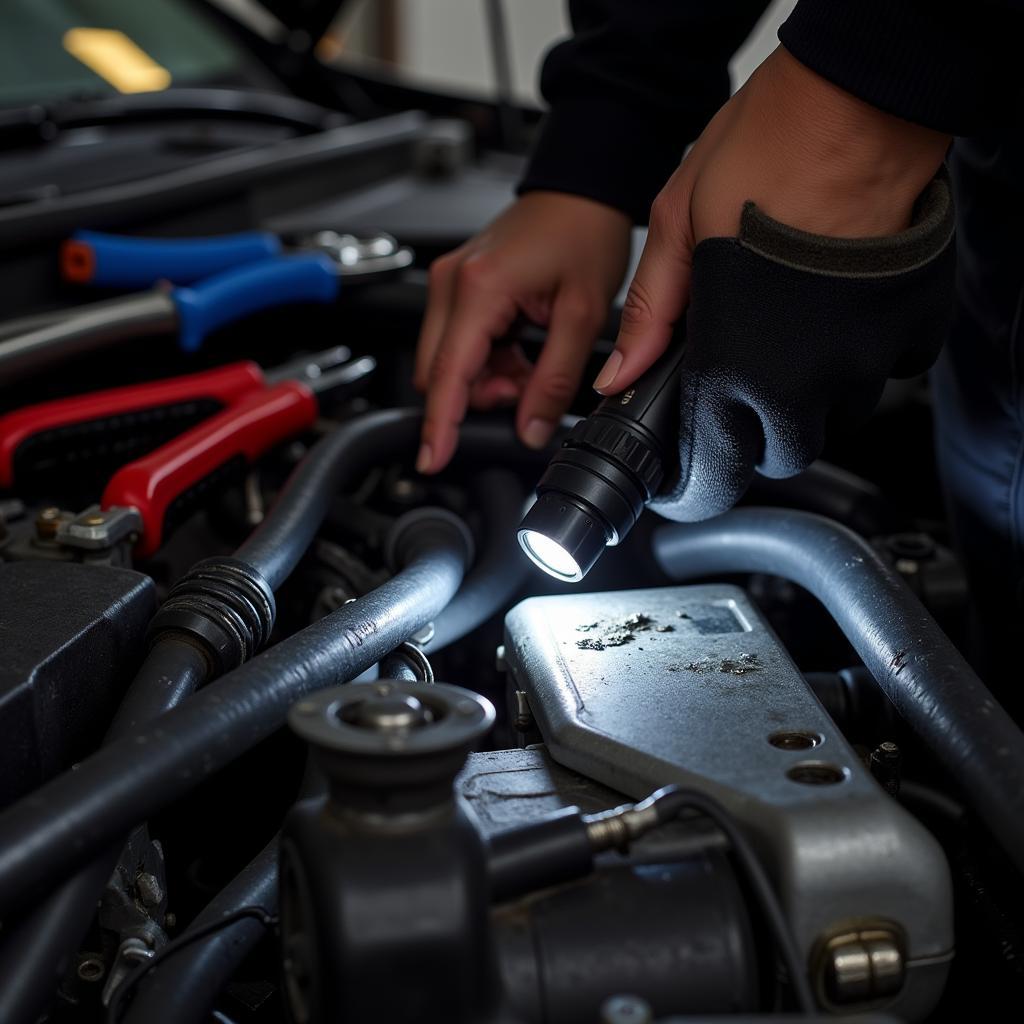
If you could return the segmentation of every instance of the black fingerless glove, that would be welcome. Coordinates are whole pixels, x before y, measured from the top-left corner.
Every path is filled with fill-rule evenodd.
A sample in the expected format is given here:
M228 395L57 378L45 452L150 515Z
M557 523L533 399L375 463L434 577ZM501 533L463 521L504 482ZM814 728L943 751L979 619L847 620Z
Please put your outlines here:
M739 238L709 238L696 246L681 379L680 466L650 507L666 517L681 521L698 521L726 511L744 494L755 471L777 479L800 473L822 452L827 425L837 418L849 421L865 417L878 401L887 378L915 376L934 363L945 337L952 311L954 288L953 212L949 182L942 173L918 199L911 227L898 235L875 239L836 239L801 232L768 218L752 202L744 205Z

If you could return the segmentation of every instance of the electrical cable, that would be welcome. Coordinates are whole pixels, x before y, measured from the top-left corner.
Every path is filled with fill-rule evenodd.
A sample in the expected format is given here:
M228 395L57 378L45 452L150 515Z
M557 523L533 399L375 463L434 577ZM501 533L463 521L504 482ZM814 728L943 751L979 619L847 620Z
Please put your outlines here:
M797 945L778 899L765 870L752 846L727 809L716 800L704 793L669 785L658 790L635 807L638 811L652 806L661 824L673 819L685 810L695 810L712 820L725 835L742 867L773 933L801 1011L808 1015L816 1013L816 1005Z
M267 928L276 928L279 922L278 916L269 914L262 908L257 906L245 906L228 913L220 918L189 929L165 945L150 958L144 961L130 974L116 991L108 1008L107 1017L108 1024L118 1024L129 995L152 969L182 949L243 919L255 918Z

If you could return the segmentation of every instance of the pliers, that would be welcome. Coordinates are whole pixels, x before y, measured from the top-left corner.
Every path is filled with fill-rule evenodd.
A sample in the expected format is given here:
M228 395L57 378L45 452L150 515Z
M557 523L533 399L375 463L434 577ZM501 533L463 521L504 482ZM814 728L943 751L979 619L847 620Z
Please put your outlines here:
M350 283L376 280L410 266L413 253L385 234L364 240L327 231L299 241L297 253L282 253L283 242L275 235L255 232L209 238L173 239L134 238L83 231L65 243L62 253L63 275L73 281L109 287L151 286L148 291L0 324L0 378L6 382L38 370L56 358L90 351L139 334L175 333L184 352L195 352L209 333L237 319L274 306L296 302L333 303L343 280Z
M208 371L133 386L116 388L29 406L0 417L0 487L61 480L86 473L93 479L119 464L103 491L89 538L102 538L103 513L116 509L134 509L135 556L143 559L156 552L169 530L195 511L210 489L251 464L274 445L311 427L319 414L321 395L352 387L371 373L377 364L370 356L352 360L348 349L342 346L291 362L268 373L252 362L239 362ZM82 539L88 531L68 534L70 544Z

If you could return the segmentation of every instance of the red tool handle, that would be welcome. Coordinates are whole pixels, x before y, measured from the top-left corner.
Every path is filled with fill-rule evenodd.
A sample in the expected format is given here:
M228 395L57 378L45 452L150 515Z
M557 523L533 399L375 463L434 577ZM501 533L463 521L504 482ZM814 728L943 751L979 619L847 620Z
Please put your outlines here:
M10 487L24 477L42 473L57 478L61 472L100 474L156 448L179 433L265 385L263 373L256 363L245 361L198 373L136 385L114 388L27 406L0 417L0 487Z
M148 558L160 548L164 535L195 511L212 488L249 465L275 444L310 427L318 416L318 402L310 389L297 381L287 381L246 397L144 457L120 469L109 482L102 498L102 507L133 506L140 512L144 529L134 551L138 558Z

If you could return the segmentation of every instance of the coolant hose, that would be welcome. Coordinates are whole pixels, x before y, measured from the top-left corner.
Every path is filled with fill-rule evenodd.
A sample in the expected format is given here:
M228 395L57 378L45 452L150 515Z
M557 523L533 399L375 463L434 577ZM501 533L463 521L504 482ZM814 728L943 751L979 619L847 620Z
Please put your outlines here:
M235 553L235 558L252 565L275 590L286 579L310 545L334 497L384 460L413 454L419 438L423 410L415 408L375 411L341 424L320 440L294 470L266 518ZM499 451L503 462L542 466L554 449L537 452L525 448L516 441L513 422L507 417L482 416L469 418L460 429L459 455L493 461Z
M1019 869L1024 871L1024 735L898 574L860 536L832 521L806 512L745 507L697 524L660 527L653 536L654 555L661 568L675 580L729 573L763 573L783 577L805 588L825 606L893 705L957 781L966 798Z
M436 620L433 638L424 646L428 653L433 653L464 636L506 608L524 586L532 571L532 565L523 554L516 540L516 531L525 503L525 493L518 477L507 470L492 469L480 473L476 490L478 503L484 524L484 539L478 551L476 562L456 596Z
M11 806L0 817L0 917L38 896L44 886L94 856L141 821L178 798L267 737L283 724L289 707L304 694L355 677L438 615L458 590L469 556L464 527L441 514L418 519L394 545L400 570L382 586L293 635L221 678L154 722L106 746Z
M218 995L250 951L267 935L267 924L255 917L242 917L231 921L210 935L182 947L144 973L124 1018L125 1024L197 1024L208 1019ZM276 837L209 903L182 934L183 938L207 929L247 908L259 908L268 918L277 916L278 900L277 867L278 841Z

